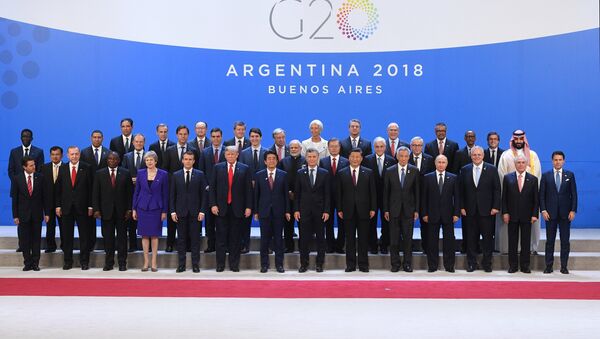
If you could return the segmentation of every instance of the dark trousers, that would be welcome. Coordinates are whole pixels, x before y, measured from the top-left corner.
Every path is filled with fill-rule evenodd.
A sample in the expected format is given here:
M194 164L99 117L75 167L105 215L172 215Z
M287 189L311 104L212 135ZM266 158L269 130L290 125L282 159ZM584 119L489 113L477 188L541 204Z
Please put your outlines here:
M292 217L290 221L285 220L284 223L284 231L283 229L284 237L284 246L286 250L294 252L295 248L294 237L294 233L295 219Z
M460 252L467 253L468 249L467 242L468 244L469 234L469 228L467 225L468 221L466 216L461 216L461 224L462 236L462 240L460 248ZM479 247L479 244L476 245Z
M299 238L300 260L301 266L307 267L309 264L309 257L311 244L314 236L316 238L317 252L316 265L321 267L324 263L325 255L325 246L326 248L324 231L325 225L320 215L304 216L301 211L301 218L299 224Z
M216 239L216 216L215 216L211 213L207 213L204 224L206 236L207 238L207 248L211 249L215 249Z
M401 263L399 254L400 244L402 248L404 258L403 267L407 267L412 266L412 245L414 222L414 218L396 217L390 217L389 230L390 228L390 247L391 267L400 267Z
M455 242L454 227L453 223L443 223L440 221L427 223L427 230L426 234L427 242L427 252L428 268L438 269L439 263L439 237L440 227L442 228L443 240L443 265L446 270L453 269L455 264Z
M112 219L102 219L102 235L104 240L105 260L105 265L110 266L114 266L115 243L118 256L118 261L119 265L126 265L127 257L127 227L124 218L116 218L116 211L114 211Z
M259 218L261 236L260 247L261 267L269 267L269 248L271 245L275 255L275 263L276 267L283 266L284 255L283 240L282 235L285 219L281 216L274 216L272 210L269 216Z
M345 245L345 232L344 221L337 217L337 212L334 208L330 213L330 217L326 223L325 221L325 229L326 249L329 251L334 251L343 250ZM334 220L338 221L337 222L337 237L335 236L334 225Z
M90 228L88 235L89 237L88 242L89 246L87 250L92 251L94 250L96 246L97 236L96 232L97 230L97 225L96 220L93 216L88 218L88 224Z
M380 211L379 207L375 212L375 216L369 220L368 237L368 246L370 251L377 252L379 244L377 232L378 211ZM382 217L381 216L382 230L382 239L383 237L383 224L385 220L383 217L383 213L380 213ZM389 242L389 233L388 235L388 244ZM383 245L381 248L384 249ZM386 223L387 225L387 220Z
M346 267L348 268L355 269L357 262L357 239L356 235L358 231L358 264L359 268L369 268L368 252L369 248L369 237L370 219L363 219L359 218L356 210L355 209L353 218L343 220L344 221L346 244Z
M430 233L428 227L429 225L421 218L419 218L421 242L421 247L424 253L426 254L428 250L429 246L429 241L428 234Z
M187 243L189 242L191 249L192 265L199 265L200 259L200 242L201 222L197 220L197 215L193 216L188 214L187 216L178 216L177 229L177 248L179 264L181 266L185 266L186 262L186 257Z
M167 218L167 246L175 246L176 241L177 225L171 218Z
M46 249L52 250L56 250L57 246L56 241L56 226L58 226L60 235L61 247L62 249L63 239L62 222L62 218L57 218L56 216L55 209L52 207L49 216L49 221L46 225Z
M387 250L390 244L390 241L389 222L385 219L383 215L383 211L379 208L379 217L381 221L381 236L379 240L379 246L380 250ZM375 216L372 220L371 222L377 222L377 210Z
M508 247L509 267L515 269L519 267L519 260L521 269L528 269L530 266L530 255L531 233L531 222L516 222L510 221L508 224ZM518 256L519 235L521 240L521 245L520 260Z
M251 226L252 222L252 217L245 218L244 216L242 225L243 225L242 229L242 233L240 242L241 248L244 248L249 249L250 245Z
M570 250L570 230L571 222L567 219L550 219L546 224L546 236L547 238L545 248L545 261L547 266L552 266L554 262L554 251L557 229L560 231L560 255L561 267L567 268L568 261Z
M28 221L30 222L21 222L18 226L19 236L18 241L20 249L21 248L25 266L38 265L40 257L41 235L41 221L37 222Z
M137 249L137 223L139 223L135 220L131 219L126 222L126 228L125 226L126 231L125 238L128 243L129 248L138 250Z
M62 215L64 238L63 253L64 251L64 264L73 264L73 254L74 232L75 223L77 223L79 233L80 251L80 263L85 265L89 264L89 250L90 246L89 242L90 238L89 233L90 232L89 217L85 214L80 214L76 212L74 207L71 208L71 213Z
M483 238L482 247L483 257L481 263L484 269L492 267L492 254L494 247L494 224L495 216L491 216L487 215L483 216L477 214L472 216L467 216L463 218L466 223L462 230L468 229L467 248L467 261L469 266L477 267L477 255L478 253L477 248L479 244L480 236Z
M225 267L225 256L228 249L229 251L229 268L239 268L240 256L240 241L244 218L239 218L234 215L231 209L231 205L229 205L225 216L216 216L216 255L217 267Z

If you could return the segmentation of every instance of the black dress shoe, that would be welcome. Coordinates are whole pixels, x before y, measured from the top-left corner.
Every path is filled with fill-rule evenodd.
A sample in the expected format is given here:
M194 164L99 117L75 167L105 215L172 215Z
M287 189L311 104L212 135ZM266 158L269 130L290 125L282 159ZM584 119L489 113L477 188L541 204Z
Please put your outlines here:
M109 265L104 265L103 270L104 271L109 271L113 269L113 266ZM83 270L83 267L82 268Z
M240 272L240 271L239 267L232 267L230 270L233 272Z
M48 253L52 253L56 252L56 251L55 247L54 249L47 249L43 252Z
M38 264L33 264L31 267L33 271L40 271L40 268Z
M356 268L347 267L345 270L345 272L352 272L356 271Z
M428 272L431 273L435 272L438 270L435 268L428 268Z
M521 271L523 273L530 274L531 272L530 268L522 268Z
M369 272L369 268L367 267L360 267L359 270L360 272L367 273Z
M380 255L381 254L387 255L389 253L387 249L381 249L380 251Z
M193 268L192 269L193 273L199 273L200 271L199 265L193 265Z
M284 253L293 253L294 251L294 250L289 248L285 248Z
M492 268L490 267L485 267L484 270L484 272L489 273L493 272L492 271Z
M209 247L203 252L206 253L210 253L215 252L215 248L213 247Z
M266 267L261 267L260 272L261 273L266 273L268 272L268 268Z
M249 253L249 249L247 247L243 247L240 251L240 254L245 254Z
M316 268L316 272L320 273L324 271L323 268L323 266L321 265L317 265Z
M517 272L518 270L515 268L509 268L508 271L508 273L512 274Z
M470 272L474 272L475 271L475 267L473 265L469 265L466 270L466 271L470 273Z
M403 268L404 272L409 272L407 273L413 272L413 270L411 266L406 266Z
M72 264L64 264L62 269L65 270L70 270L72 268Z
M399 272L399 266L392 266L390 271L394 273Z
M123 265L119 265L119 271L124 272L122 271L127 271L127 267L124 263Z
M173 246L171 245L167 245L165 252L169 253L173 252Z
M176 273L181 273L186 271L186 269L185 265L179 265L177 269L176 268Z
M128 251L128 253L132 253L137 251L137 249L135 248L129 248Z
M223 266L219 266L216 268L216 272L222 272L224 271L224 267Z
M329 250L326 250L326 254L332 254L337 252L331 249L327 249Z
M87 264L81 264L81 270L89 270L89 265Z
M371 250L370 253L371 254L375 255L379 253L378 252L377 250Z
M560 273L565 274L569 274L569 270L565 267L563 267L560 269Z
M542 272L545 274L549 274L553 272L553 267L551 266L546 266L545 270Z
M300 266L299 270L298 271L299 273L303 273L307 272L307 267L305 266Z
M455 273L455 269L453 268L449 268L444 271L451 273Z
M16 252L22 252L22 250L20 247L16 249Z
M338 249L337 248L336 253L340 254L344 254L346 253L344 249Z
M285 271L283 267L284 266L277 266L276 270L277 270L278 273L284 273Z
M32 270L32 266L30 265L25 265L22 270L23 271L30 271Z

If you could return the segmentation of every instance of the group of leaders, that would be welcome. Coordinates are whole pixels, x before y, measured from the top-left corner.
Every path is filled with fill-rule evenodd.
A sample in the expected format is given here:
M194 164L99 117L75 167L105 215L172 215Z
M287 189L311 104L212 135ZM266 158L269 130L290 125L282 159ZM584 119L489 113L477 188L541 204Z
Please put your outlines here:
M240 255L249 252L252 217L260 224L260 272L269 271L269 253L274 252L276 272L284 273L284 253L294 252L294 225L298 223L300 262L299 273L308 271L310 247L316 246L316 272L323 272L326 253L346 253L346 272L369 271L369 254L390 254L391 272L412 272L412 244L414 223L419 219L423 251L427 256L428 272L438 270L440 227L442 231L443 267L448 272L455 272L455 247L454 224L462 218L463 251L467 256L467 271L492 271L492 255L495 249L509 255L509 272L531 273L530 252L537 254L541 216L546 222L545 274L553 272L554 244L558 229L561 242L560 255L561 273L568 273L570 225L577 211L577 190L574 172L564 169L565 153L556 150L551 156L553 168L542 175L539 157L530 147L523 130L514 131L507 150L500 149L498 132L488 132L486 150L477 145L474 131L465 132L465 148L446 138L446 123L435 124L435 139L425 145L421 137L413 137L409 144L399 139L399 125L393 122L387 126L387 138L377 137L372 142L360 136L361 124L356 118L349 121L349 137L324 139L321 135L323 124L317 119L309 123L311 138L286 142L285 130L273 130L274 143L271 148L262 147L262 131L251 127L247 136L245 123L237 120L233 126L234 137L223 142L223 131L199 121L195 126L195 137L189 141L190 131L185 125L177 126L175 142L168 139L168 127L161 123L155 128L158 139L146 149L145 135L133 133L133 119L125 118L120 121L121 135L111 139L109 149L103 146L103 133L97 129L91 133L91 145L81 150L74 145L67 148L68 163L63 162L63 149L57 145L50 148L50 162L44 163L44 151L32 145L33 132L28 129L21 130L21 145L11 150L8 171L11 181L12 212L24 258L24 270L39 270L42 221L46 221L46 252L56 251L55 228L59 226L65 271L73 267L74 225L78 225L81 270L89 270L89 259L96 242L96 219L100 219L106 257L103 270L112 270L115 265L115 247L119 271L127 271L127 252L137 251L137 236L141 236L144 256L142 271L157 271L158 238L162 235L163 221L167 221L167 253L177 249L179 261L177 272L186 271L186 252L191 251L192 272L200 272L200 236L203 222L208 242L204 253L216 252L216 271L224 271L227 257L230 271L239 272ZM377 219L381 219L381 238L377 233ZM337 218L337 235L333 220Z

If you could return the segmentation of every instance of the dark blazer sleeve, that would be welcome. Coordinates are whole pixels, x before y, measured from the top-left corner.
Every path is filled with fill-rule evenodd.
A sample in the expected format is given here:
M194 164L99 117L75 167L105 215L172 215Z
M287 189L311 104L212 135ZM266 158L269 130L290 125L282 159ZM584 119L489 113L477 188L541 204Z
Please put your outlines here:
M427 199L428 195L429 183L429 179L427 175L425 175L422 182L421 189L421 195L420 197L421 201L420 205L421 209L420 214L421 217L428 216L429 214L429 208Z
M176 195L177 191L176 186L176 175L172 175L170 176L169 195L169 213L175 213L176 211Z
M253 178L251 173L252 171L249 167L246 169L245 176L245 181L244 179L245 184L246 204L245 208L249 209L253 209L253 191L252 180Z
M511 174L508 174L504 176L503 180L501 197L502 201L502 204L501 213L504 214L508 213L508 197L509 183L510 185L509 179L509 175Z
M501 194L501 188L500 181L498 173L494 166L491 167L494 168L493 175L493 201L492 208L496 209L500 211L502 207Z
M332 177L331 179L328 171L322 173L325 175L324 202L324 209L323 213L328 213L331 209L331 197L332 195L331 190L331 186L328 181L333 179Z
M390 184L390 172L386 171L384 173L383 196L383 198L382 209L384 213L389 211L389 198L391 189Z
M369 176L370 196L370 211L376 211L377 209L377 193L375 179L375 172L371 171Z
M547 175L543 174L540 181L539 198L540 206L540 210L542 211L546 211L546 179Z
M94 175L92 194L92 207L94 212L100 211L100 191L101 193L100 186L100 178L98 178L102 175L100 173L96 173L95 177Z
M201 209L200 213L201 212L205 214L209 213L208 198L208 193L207 189L208 185L207 178L205 174L203 174L201 178L200 190L201 202L202 200Z
M575 212L577 212L578 204L578 196L576 184L575 176L572 172L572 178L570 186L571 188L570 195L571 193L571 200L572 202L570 211Z
M261 183L259 180L258 176L258 172L253 174L253 179L255 183L255 185L253 191L253 214L257 214L259 210L259 200L261 192Z
M168 213L169 193L169 184L168 175L165 171L158 169L159 173L162 173L163 178L162 182L161 191L161 196L163 204L162 209L162 213Z
M132 198L132 210L136 210L137 208L139 197L141 189L141 179L140 181L139 178L136 181L135 187Z
M462 199L460 193L460 188L458 180L458 176L456 176L454 180L455 180L454 185L454 211L453 216L455 216L460 217L461 213L460 212Z
M532 216L539 217L539 198L538 181L536 177L532 175L533 189L533 202L532 200L533 207Z
M12 199L12 212L13 218L18 218L18 203L19 199L18 195L19 195L18 187L18 183L17 181L18 179L16 175L15 175L11 177L11 191L10 195Z
M301 186L301 177L302 175L299 171L296 176L296 178L294 188L294 207L293 205L294 212L296 212L300 210L300 203L302 191Z
M212 208L213 206L217 206L216 188L216 184L218 175L218 168L219 167L215 166L213 173L209 179L210 180L209 185L208 200L209 207Z

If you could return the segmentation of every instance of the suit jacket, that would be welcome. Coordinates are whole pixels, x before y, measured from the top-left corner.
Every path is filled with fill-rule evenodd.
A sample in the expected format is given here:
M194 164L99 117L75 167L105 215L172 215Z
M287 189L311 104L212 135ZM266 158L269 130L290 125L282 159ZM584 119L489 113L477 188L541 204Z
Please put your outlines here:
M410 144L398 138L395 146L396 150L400 147L403 146L404 146L410 149ZM389 138L386 138L386 147L385 154L392 156L391 148L391 144L389 142Z
M257 153L257 162L255 167L253 157L253 149L250 147L243 150L237 160L246 165L251 169L254 174L261 170L266 168L263 158L264 154L267 150L266 148L262 147L260 149Z
M383 212L389 212L390 217L399 218L413 218L415 212L419 212L420 196L420 172L415 166L408 164L407 171L403 187L400 182L399 165L397 164L388 169L385 174L384 181L383 206Z
M294 195L295 196L294 205L294 211L297 211L301 213L301 218L309 218L312 216L320 218L323 213L331 213L331 186L329 182L331 180L329 172L322 168L317 167L315 173L316 177L314 186L311 186L309 174L309 167L301 169L297 172Z
M102 168L107 167L107 157L110 150L104 146L100 146L101 150L99 154L101 162L97 163L94 154L94 150L92 146L88 146L90 147L84 148L81 152L81 161L83 161L89 165L91 170L94 175L97 170Z
M362 138L364 137L359 137L358 143L357 147L362 150L362 156L365 157L372 154L372 150L371 143L369 140ZM351 137L350 136L345 139L341 140L340 145L341 145L341 149L340 153L343 157L348 158L352 148L353 150Z
M327 156L319 160L319 167L326 169L329 173L330 180L329 181L331 196L332 202L331 200L330 208L333 210L337 206L336 202L337 194L336 196L337 188L337 173L342 169L349 166L349 160L339 154L337 162L336 173L333 173L332 165L331 156Z
M118 153L121 159L123 159L124 154L130 152L134 150L133 140L134 136L133 132L129 138L129 147L127 150L123 141L123 137L122 135L112 138L109 145L109 149Z
M454 159L456 152L459 148L459 144L447 138L444 145L444 150L443 154L447 157L448 161L447 171L454 172ZM439 153L438 143L439 143L437 138L430 142L425 145L424 152L432 156L432 157L436 157ZM453 174L457 174L457 172Z
M431 172L435 170L435 167L434 158L430 155L423 152L420 154L421 160L421 168L418 168L421 175L422 176ZM413 154L411 153L409 157L409 164L414 165L416 168L416 163L415 163Z
M21 162L24 155L22 144L17 147L12 149L9 156L8 165L8 175L11 179L18 173L23 171L22 163ZM35 162L36 166L36 172L40 172L42 167L44 163L44 155L42 149L39 148L32 145L30 145L29 150L29 156L33 158Z
M343 212L343 219L350 219L356 218L361 219L370 219L369 211L377 211L377 195L375 181L375 176L372 170L361 165L358 169L358 176L356 186L354 184L351 171L353 169L349 166L340 170L338 174L337 194L336 202L337 206L337 210Z
M284 158L290 155L289 146L285 145L284 148ZM275 144L273 144L270 149L276 153L278 153L277 148ZM282 161L283 157L282 159L279 159L277 160Z
M200 212L206 214L208 205L208 182L205 175L202 171L192 168L190 175L190 181L187 185L185 182L186 170L184 169L177 171L172 175L170 185L170 213L176 213L180 217L184 217L188 216L192 218L196 218Z
M159 210L163 213L168 213L169 193L169 175L166 171L159 169L151 186L148 182L148 174L147 169L139 169L132 201L132 210L139 210L150 211Z
M296 178L298 171L306 165L305 158L299 154L297 157L293 157L291 156L287 156L279 162L277 167L287 173L288 185L288 191L295 192L295 186Z
M453 224L453 216L460 217L460 193L458 180L457 176L447 171L445 173L442 191L440 194L438 182L439 178L437 171L429 173L422 177L421 216L428 216L428 222L434 224Z
M542 175L540 186L540 208L543 212L545 210L549 214L551 219L567 219L570 212L577 212L578 198L575 176L573 172L563 169L562 172L561 185L559 190L556 189L554 174L554 169L546 172Z
M253 205L252 178L253 174L251 169L243 163L237 161L235 165L232 187L232 201L230 205L227 203L228 193L228 168L229 164L225 161L214 166L213 174L210 179L209 188L209 207L217 206L219 210L219 216L226 216L228 208L231 208L234 216L238 218L243 218L245 209L252 209Z
M172 141L167 139L166 146L164 153L161 149L159 140L149 145L149 150L153 151L157 154L158 158L158 162L157 166L158 168L166 170L164 161L165 163L164 157L165 159L166 149L176 144Z
M171 174L179 170L183 167L182 163L180 159L180 151L179 145L177 143L167 149L164 160L164 164L165 170ZM186 151L190 151L194 152L195 156L195 162L193 167L200 170L200 163L203 163L202 153L199 152L193 143L188 142L186 147Z
M519 192L518 183L517 172L513 172L505 175L503 179L502 192L502 214L510 214L510 222L523 222L527 223L531 222L531 218L539 215L539 202L538 179L529 173L525 172L525 176L523 179L523 186L521 192Z
M364 158L362 165L372 170L375 179L375 183L377 195L377 203L378 207L382 208L383 198L383 188L385 173L389 167L394 166L397 162L391 155L383 154L384 157L382 165L383 168L381 176L379 173L376 154L371 154Z
M64 163L59 170L59 174L57 179L55 195L55 207L61 207L62 213L65 214L75 213L87 215L88 208L92 206L92 193L93 177L91 171L90 166L80 160L74 187L72 184L71 177L71 163Z
M235 137L228 140L227 140L222 144L225 146L237 146L235 143ZM249 139L246 137L244 137L244 141L242 146L242 150L244 150L250 147L251 145Z
M285 213L290 213L290 205L288 197L288 184L287 173L279 169L276 168L272 191L269 185L267 168L256 173L255 177L254 198L254 213L258 213L259 218L264 218L269 217L272 211L274 217L278 219L283 220Z
M496 209L500 211L502 206L501 199L501 192L499 176L496 167L484 162L483 163L478 186L476 188L473 177L473 164L468 164L461 169L459 176L461 209L465 209L468 216L473 216L477 214L481 216L490 216L491 209Z
M98 170L94 177L92 204L94 212L99 211L103 220L109 220L114 219L119 220L123 220L126 212L131 209L132 204L133 186L131 176L128 170L122 167L117 167L115 175L115 188L112 185L109 167Z
M492 162L491 153L489 148L486 148L484 151L484 157L483 161L493 165L498 168L498 164L501 156L504 151L504 149L501 149L499 146L496 151L496 157L495 162Z
M203 163L200 169L204 172L209 182L214 170L215 161L214 160L214 150L212 146L210 147L206 147L203 151L202 160L203 158ZM219 151L218 162L222 162L226 161L224 154L225 154L224 149L225 149L222 145L219 147Z
M143 161L143 156L146 152L147 151L142 151L141 155L140 166L138 169L135 165L136 150L133 151L125 154L121 163L123 167L129 171L130 176L134 178L137 177L137 173L139 169L143 169L147 167L146 166L144 159Z
M205 140L204 141L203 146L201 149L198 141L198 137L196 136L195 138L190 141L198 151L202 152L204 149L209 147L212 145L211 142L210 138L207 136L205 136Z
M19 218L21 222L41 223L43 219L44 213L48 214L49 210L49 206L47 205L44 178L42 174L36 172L32 174L32 179L33 189L32 194L30 197L27 185L27 179L24 173L22 172L15 175L13 178L11 186L12 210L13 218Z
M54 163L50 162L43 165L41 173L44 177L44 183L45 187L44 187L46 199L48 205L51 210L55 207L55 197L56 187L58 183L58 176L55 184L53 177L53 164ZM65 163L61 162L61 166ZM49 212L52 213L52 211Z

